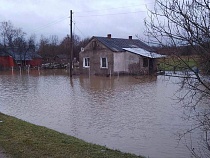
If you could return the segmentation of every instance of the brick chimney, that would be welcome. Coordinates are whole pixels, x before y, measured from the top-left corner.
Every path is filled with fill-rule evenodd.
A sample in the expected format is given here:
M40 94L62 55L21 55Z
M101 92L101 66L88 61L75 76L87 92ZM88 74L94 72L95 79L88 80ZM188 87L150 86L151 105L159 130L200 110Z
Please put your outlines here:
M129 36L129 39L132 40L132 36Z
M111 40L111 34L107 34L107 38L110 38Z

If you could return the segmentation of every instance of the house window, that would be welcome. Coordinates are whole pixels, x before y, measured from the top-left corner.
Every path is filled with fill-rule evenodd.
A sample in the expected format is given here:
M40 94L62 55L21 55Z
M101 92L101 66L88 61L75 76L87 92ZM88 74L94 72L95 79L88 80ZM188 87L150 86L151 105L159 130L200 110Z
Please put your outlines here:
M85 57L84 59L83 57L83 67L87 67L86 68L90 67L90 58L89 57Z
M101 63L100 61L101 65L101 68L108 68L108 65L107 58L103 58L105 57L101 58Z
M143 67L148 67L148 58L143 58Z

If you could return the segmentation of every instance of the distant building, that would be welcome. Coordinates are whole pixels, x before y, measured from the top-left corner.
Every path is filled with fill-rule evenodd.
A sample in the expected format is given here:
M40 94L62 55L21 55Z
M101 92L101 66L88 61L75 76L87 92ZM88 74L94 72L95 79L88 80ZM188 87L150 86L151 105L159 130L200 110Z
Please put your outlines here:
M36 53L26 52L28 53L12 52L11 51L6 53L4 52L0 52L0 67L1 69L5 69L17 66L22 66L31 65L29 66L34 67L41 66L42 62L42 57Z
M142 74L151 74L157 70L157 58L165 57L154 52L153 49L141 41L137 39L132 39L130 35L128 39L116 38L112 38L110 33L105 37L92 37L90 41L85 48L82 48L79 54L80 66L80 73L83 74L99 75L133 74L141 75Z
M14 67L15 63L12 56L3 52L0 52L0 69L8 68L13 67Z
M59 54L55 56L54 57L54 62L61 64L67 64L69 61L70 60L68 55L64 54Z

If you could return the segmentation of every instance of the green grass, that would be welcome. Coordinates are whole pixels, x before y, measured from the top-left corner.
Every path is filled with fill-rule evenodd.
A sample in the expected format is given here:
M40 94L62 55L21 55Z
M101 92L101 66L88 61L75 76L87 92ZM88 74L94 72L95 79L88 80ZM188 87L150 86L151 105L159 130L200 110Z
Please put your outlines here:
M135 158L141 156L136 156L131 154L123 153L119 151L108 149L105 147L93 144L87 143L81 140L71 136L66 135L44 127L35 125L29 123L10 116L5 115L0 113L0 128L0 145L11 157L18 158L35 158L46 157L69 158L126 158Z
M165 57L165 61L164 59L160 59L158 62L159 66L158 67L159 70L172 71L173 71L175 67L176 71L184 70L185 69L189 69L190 66L191 68L195 66L198 67L198 58L195 56L180 56L180 58L174 56L170 56L166 58Z

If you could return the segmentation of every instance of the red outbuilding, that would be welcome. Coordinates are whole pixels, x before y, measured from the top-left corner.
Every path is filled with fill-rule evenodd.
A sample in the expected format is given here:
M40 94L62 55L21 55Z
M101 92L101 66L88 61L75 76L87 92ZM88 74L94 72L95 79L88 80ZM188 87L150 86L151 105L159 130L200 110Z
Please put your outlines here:
M31 54L32 60L29 60L27 63L27 65L30 65L32 67L37 67L42 65L42 57L40 55L36 54L32 54L32 56Z
M20 65L24 66L26 65L30 65L32 67L36 67L41 66L42 62L42 57L36 53L33 53L29 52L24 54L19 52L10 52L8 53L0 52L0 69L6 69Z
M13 57L8 54L4 53L0 53L0 69L9 68L16 66L15 65L14 59L12 58Z

